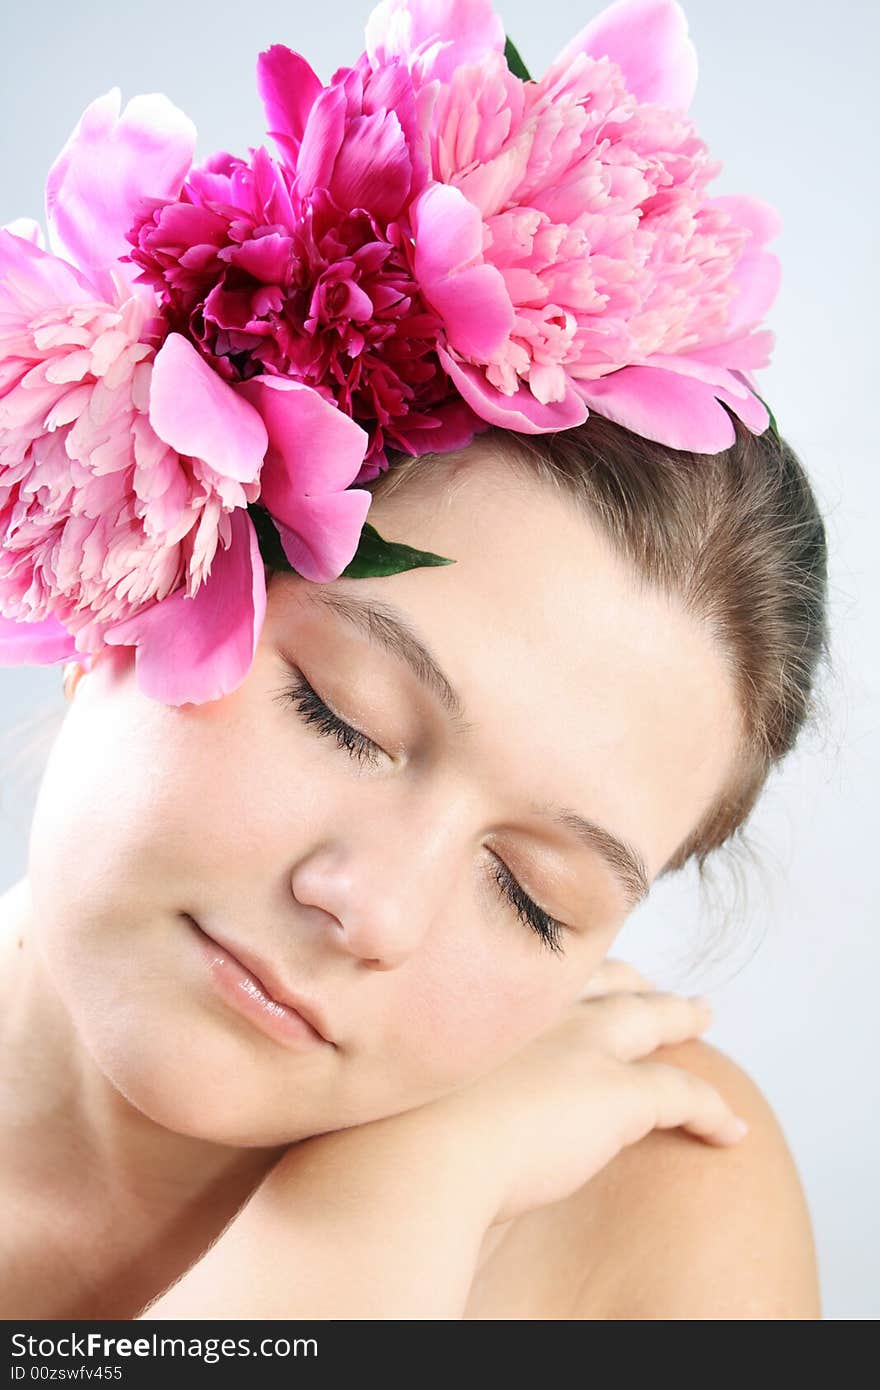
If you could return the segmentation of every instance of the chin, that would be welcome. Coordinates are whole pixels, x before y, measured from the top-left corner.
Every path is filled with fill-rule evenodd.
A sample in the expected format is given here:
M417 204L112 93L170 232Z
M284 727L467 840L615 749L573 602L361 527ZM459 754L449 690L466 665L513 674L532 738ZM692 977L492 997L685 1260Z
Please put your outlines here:
M78 1030L81 1044L103 1076L123 1100L151 1122L174 1133L220 1145L236 1147L274 1147L290 1143L317 1131L321 1125L304 1123L300 1116L291 1115L291 1095L301 1097L301 1111L309 1113L308 1085L298 1086L290 1074L271 1071L269 1062L245 1039L224 1032L223 1021L209 1016L199 1019L193 1006L181 1009L172 1019L127 1006L108 1005L98 1014L96 1010ZM286 1096L286 1106L280 1105L280 1097Z

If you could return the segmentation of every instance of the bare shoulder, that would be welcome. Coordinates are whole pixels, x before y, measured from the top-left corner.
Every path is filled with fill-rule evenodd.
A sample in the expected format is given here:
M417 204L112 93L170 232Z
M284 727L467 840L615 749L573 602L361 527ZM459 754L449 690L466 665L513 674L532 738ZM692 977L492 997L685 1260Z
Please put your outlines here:
M576 1195L578 1240L583 1257L583 1278L571 1317L604 1319L701 1319L793 1320L821 1319L820 1291L812 1223L797 1167L777 1115L754 1079L731 1057L702 1039L659 1048L653 1058L690 1070L713 1084L749 1124L750 1131L736 1146L714 1146L680 1129L655 1131L623 1151Z

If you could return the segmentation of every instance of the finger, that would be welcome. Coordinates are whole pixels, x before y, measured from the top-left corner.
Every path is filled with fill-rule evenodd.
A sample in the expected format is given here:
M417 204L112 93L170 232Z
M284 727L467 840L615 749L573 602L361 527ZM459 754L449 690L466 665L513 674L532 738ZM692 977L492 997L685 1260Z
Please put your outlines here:
M650 990L646 992L614 992L586 1001L584 1020L590 1042L622 1061L629 1061L644 1057L662 1046L682 1042L698 1036L713 1022L710 1002L702 996L687 997L671 992Z
M628 1069L633 1072L641 1093L643 1110L636 1127L642 1130L641 1137L652 1130L682 1127L701 1138L715 1144L728 1145L739 1141L747 1131L747 1126L713 1084L691 1072L673 1065L648 1059L632 1063Z
M582 999L593 998L600 995L622 991L644 991L653 990L656 986L642 975L635 966L621 959L608 957L600 965L589 979L578 997Z

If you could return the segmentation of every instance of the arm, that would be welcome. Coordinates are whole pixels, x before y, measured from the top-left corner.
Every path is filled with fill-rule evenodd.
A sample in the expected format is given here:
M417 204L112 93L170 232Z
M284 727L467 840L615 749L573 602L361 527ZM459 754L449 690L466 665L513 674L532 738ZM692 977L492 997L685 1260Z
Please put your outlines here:
M622 1153L582 1189L580 1215L583 1282L569 1317L608 1320L816 1320L822 1317L816 1253L809 1212L795 1163L776 1115L758 1086L739 1065L717 1048L698 1040L661 1048L657 1055L712 1082L750 1126L749 1133L739 1145L726 1149L710 1148L677 1131L654 1131Z
M490 1191L469 1173L466 1146L448 1127L432 1122L427 1111L417 1109L362 1125L307 1138L288 1150L201 1259L141 1313L138 1320L189 1319L460 1319L463 1313L483 1238L494 1217Z

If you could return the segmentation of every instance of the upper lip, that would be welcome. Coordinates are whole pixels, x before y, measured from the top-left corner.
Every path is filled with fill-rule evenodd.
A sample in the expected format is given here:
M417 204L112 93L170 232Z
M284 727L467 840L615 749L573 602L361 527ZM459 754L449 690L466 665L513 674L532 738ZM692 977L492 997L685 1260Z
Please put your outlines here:
M310 1001L287 987L275 973L273 967L247 948L229 945L214 933L208 933L197 919L193 919L196 925L218 945L235 957L275 1001L291 1008L298 1014L327 1042L334 1043L321 1010Z

